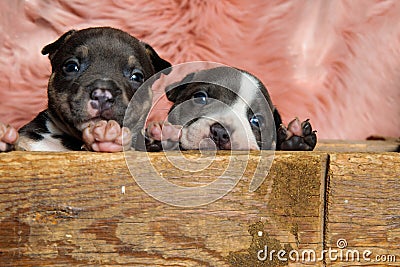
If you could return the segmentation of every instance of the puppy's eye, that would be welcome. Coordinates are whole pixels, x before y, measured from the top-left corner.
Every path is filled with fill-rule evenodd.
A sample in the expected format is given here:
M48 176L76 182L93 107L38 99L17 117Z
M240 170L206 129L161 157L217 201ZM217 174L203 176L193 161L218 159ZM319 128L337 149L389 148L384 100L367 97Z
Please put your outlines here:
M142 72L138 69L134 69L131 74L130 79L131 80L135 82L142 83L144 82L144 76Z
M207 100L208 96L206 92L202 91L200 91L193 94L193 99L196 104L200 104L203 105L207 104Z
M252 126L259 128L260 128L262 124L264 119L262 115L258 114L256 114L252 116L249 121L250 122Z
M69 60L64 63L63 68L64 73L69 74L75 73L80 71L80 65L78 61L76 60Z

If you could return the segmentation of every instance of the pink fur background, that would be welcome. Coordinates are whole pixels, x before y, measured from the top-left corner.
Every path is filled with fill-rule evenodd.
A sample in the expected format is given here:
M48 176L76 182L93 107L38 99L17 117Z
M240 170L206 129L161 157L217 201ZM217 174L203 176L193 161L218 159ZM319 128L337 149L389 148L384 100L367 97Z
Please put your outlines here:
M331 1L321 0L271 1L215 0L122 0L82 1L13 0L0 2L0 121L19 127L31 119L46 106L46 88L50 70L48 59L40 53L43 46L53 41L62 33L72 28L78 29L93 26L111 26L120 28L151 44L160 55L174 64L197 60L214 61L244 69L258 76L267 87L285 122L296 116L301 119L310 118L320 138L339 139L363 139L372 134L400 137L400 1L358 0L354 1L340 0ZM158 111L165 114L168 104L165 100ZM163 114L155 114L153 118L160 118Z

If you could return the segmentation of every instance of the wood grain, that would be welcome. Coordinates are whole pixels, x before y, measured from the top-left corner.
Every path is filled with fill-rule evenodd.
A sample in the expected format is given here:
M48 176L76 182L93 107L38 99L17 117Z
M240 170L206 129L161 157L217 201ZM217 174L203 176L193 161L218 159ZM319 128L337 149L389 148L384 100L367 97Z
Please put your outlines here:
M351 250L358 250L360 257L360 261L353 261L353 256L349 254L348 261L345 255L340 262L340 257L335 261L327 261L328 266L400 266L400 153L336 153L330 155L329 186L328 195L327 233L326 238L327 248L337 249L337 241L344 238L347 242L347 246L341 250L345 253ZM369 250L373 253L364 260L362 255L365 250ZM386 261L377 261L376 256L387 257ZM396 262L390 262L389 256L396 256Z
M149 171L146 167L149 162L154 166L153 172L158 172L167 180L181 186L192 187L204 186L226 173L226 180L240 178L232 190L219 198L206 205L185 207L166 204L153 198L141 189L129 171L123 153L106 154L85 152L53 153L12 152L0 154L0 266L90 266L94 265L117 266L276 266L288 263L257 260L257 251L267 245L271 248L314 249L320 252L323 248L325 201L325 178L327 154L314 152L296 153L276 153L269 175L256 191L248 190L259 161L265 162L258 152L250 153L219 153L215 155L206 155L194 152L169 154L155 153L149 155L139 152L129 152L127 156L132 173L146 175ZM188 160L206 168L197 171L183 168ZM238 172L223 172L233 163L240 167ZM187 199L194 205L198 196L192 196ZM289 266L299 265L292 262Z
M392 152L396 151L399 152L400 144L400 139L393 138L385 141L383 140L356 140L352 141L346 140L319 140L315 149L315 151L326 152L330 153L335 152L347 153L351 152L355 153L364 152Z

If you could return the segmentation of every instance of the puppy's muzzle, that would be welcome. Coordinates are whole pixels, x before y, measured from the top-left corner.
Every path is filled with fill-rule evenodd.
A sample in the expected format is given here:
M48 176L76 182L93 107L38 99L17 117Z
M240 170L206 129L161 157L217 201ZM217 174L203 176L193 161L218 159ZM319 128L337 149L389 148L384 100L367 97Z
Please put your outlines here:
M90 99L91 97L91 101L90 103L93 109L97 109L100 111L106 110L111 108L114 102L114 98L112 94L109 90L105 89L96 89L91 92Z
M230 139L230 137L228 131L219 123L215 123L210 126L210 137L214 143L215 143L219 150L220 149L230 149L231 144Z
M100 116L106 119L111 119L113 115L112 109L114 105L116 105L115 101L118 96L122 94L122 91L113 80L105 79L100 79L95 81L88 87L90 100L89 101L91 111L88 112L93 116Z

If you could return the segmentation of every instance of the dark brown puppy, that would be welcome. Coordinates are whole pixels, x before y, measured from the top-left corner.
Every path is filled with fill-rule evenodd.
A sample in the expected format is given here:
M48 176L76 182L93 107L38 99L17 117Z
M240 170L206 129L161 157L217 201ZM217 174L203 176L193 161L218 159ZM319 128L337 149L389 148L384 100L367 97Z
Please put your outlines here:
M59 151L88 149L98 151L120 151L135 144L136 138L144 124L144 120L151 106L151 89L140 91L140 100L130 108L129 116L123 121L129 103L133 96L144 81L156 73L172 65L159 57L152 47L138 40L127 33L117 29L105 27L66 31L57 41L44 47L41 53L48 56L51 62L52 70L48 85L48 108L40 113L35 119L20 129L18 145L21 149L35 151ZM13 148L9 145L2 150Z

